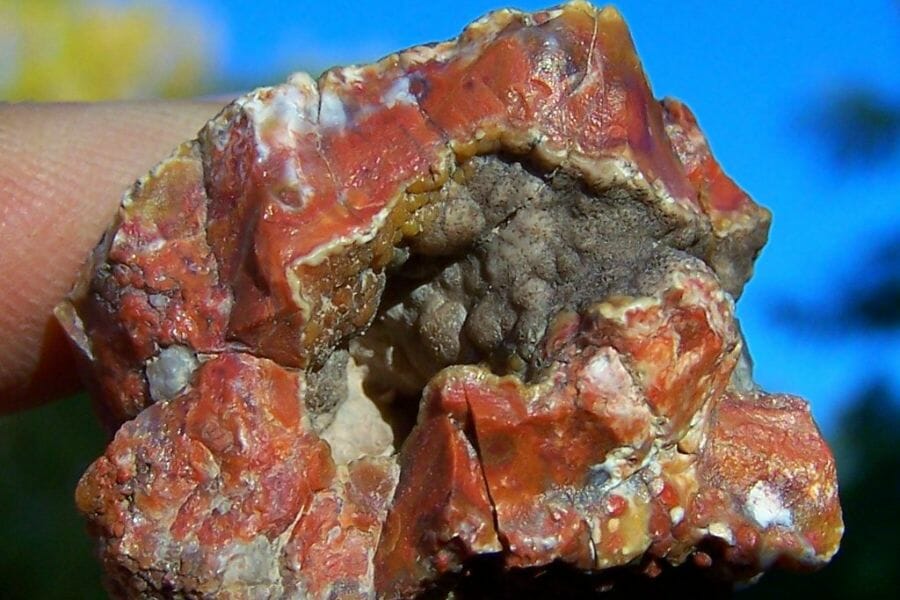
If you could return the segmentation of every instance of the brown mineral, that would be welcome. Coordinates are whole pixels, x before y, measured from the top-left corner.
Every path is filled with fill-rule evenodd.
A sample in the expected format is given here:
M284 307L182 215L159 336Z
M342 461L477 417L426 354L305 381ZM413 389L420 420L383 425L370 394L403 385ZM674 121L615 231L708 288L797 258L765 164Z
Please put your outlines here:
M733 308L766 237L770 216L723 174L688 108L674 100L654 101L620 14L578 1L541 12L496 11L469 26L457 40L405 50L371 65L333 69L314 82L305 73L238 99L130 190L78 287L57 312L79 350L101 414L116 436L78 486L77 501L97 539L111 594L117 597L262 598L408 598L424 592L448 593L488 562L499 580L564 568L603 589L627 577L653 577L685 563L727 581L747 581L771 566L820 567L835 553L843 530L833 460L803 400L756 388Z

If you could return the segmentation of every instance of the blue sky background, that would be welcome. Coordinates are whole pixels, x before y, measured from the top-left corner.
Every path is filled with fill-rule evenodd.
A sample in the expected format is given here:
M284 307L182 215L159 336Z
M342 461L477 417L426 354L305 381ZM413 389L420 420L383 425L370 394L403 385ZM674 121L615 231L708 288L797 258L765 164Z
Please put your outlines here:
M843 86L865 85L900 97L900 3L888 0L791 2L762 1L720 2L681 0L677 2L618 1L617 5L627 20L657 97L676 96L691 105L726 171L758 201L775 212L770 241L757 264L756 274L739 304L739 314L755 360L757 380L770 391L790 391L808 398L823 428L833 431L841 409L863 382L884 376L896 387L900 368L900 337L895 332L873 335L824 333L816 328L794 328L775 318L780 303L793 300L818 312L848 285L867 276L866 260L880 239L900 235L900 170L897 162L874 169L838 164L806 123ZM481 0L273 2L230 0L216 2L195 0L190 7L207 27L217 49L213 69L216 80L251 85L274 83L296 68L315 70L350 62L368 62L400 48L455 36L467 22L498 6L498 2ZM521 1L513 5L525 9L545 8L546 2Z
M789 391L806 397L838 454L848 536L835 564L812 578L764 577L755 597L807 597L813 589L818 597L893 597L897 586L897 521L878 519L897 506L897 411L887 411L884 404L869 404L855 422L839 422L841 413L872 380L887 379L900 399L900 329L874 334L840 328L841 319L828 312L855 285L873 279L870 255L889 239L897 243L897 266L900 273L900 150L881 165L842 164L810 123L835 103L836 90L869 87L894 100L900 112L900 0L815 1L733 0L624 1L617 3L630 27L656 95L680 97L694 109L720 163L757 201L775 212L771 237L737 310L757 364L756 379L770 391ZM282 81L294 69L319 71L331 65L371 61L406 46L454 37L466 23L508 0L347 1L343 0L84 0L89 3L162 7L171 23L199 29L191 41L209 61L204 89L219 94ZM101 598L99 567L70 496L78 477L105 445L104 437L83 396L0 419L0 598ZM795 302L808 317L803 327L782 322L777 315L786 302ZM0 0L0 6L36 6L36 0ZM523 9L545 8L545 1L516 3ZM888 396L875 388L874 401Z

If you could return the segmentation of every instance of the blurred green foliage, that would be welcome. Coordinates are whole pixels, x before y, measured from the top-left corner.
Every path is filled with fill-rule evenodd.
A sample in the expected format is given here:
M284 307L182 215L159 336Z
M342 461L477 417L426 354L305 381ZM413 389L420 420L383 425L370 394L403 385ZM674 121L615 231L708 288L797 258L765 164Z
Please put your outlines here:
M85 100L185 96L209 91L203 80L207 43L196 23L173 18L160 3L119 5L75 0L0 0L0 100ZM103 598L99 568L82 521L75 510L72 495L79 475L104 448L105 440L85 397L80 396L18 415L0 417L0 599ZM833 442L838 461L846 528L842 550L828 568L812 576L772 572L739 596L745 598L893 598L900 587L900 573L898 569L900 524L894 513L900 502L900 454L896 432L900 429L900 400L884 385L874 384L863 390L844 418ZM820 105L806 122L817 141L830 149L840 172L848 165L857 169L882 164L900 148L900 99L863 87L846 86ZM900 326L900 243L895 239L874 251L883 267L839 302L848 330L884 331ZM803 326L807 307L786 320Z
M825 96L825 101L810 113L807 124L824 145L831 151L836 164L846 163L853 167L868 166L880 166L889 160L900 147L900 98L895 98L888 94L867 86L852 86L841 88Z
M857 333L882 333L900 330L900 230L896 230L873 248L864 248L856 264L865 265L865 269L856 269L836 277L837 287L827 302L817 306L807 298L785 298L773 308L774 315L780 323L820 335L845 335Z
M895 514L900 501L900 396L885 382L877 381L864 385L847 412L842 417L831 441L837 460L845 528L840 552L822 572L809 577L774 572L741 596L746 599L813 597L819 600L853 598L894 599L900 589L900 545L900 521ZM857 271L836 276L834 294L822 298L818 308L806 299L789 298L775 310L780 322L823 337L823 343L841 343L841 337L868 334L882 335L887 343L897 344L896 332L900 329L900 230L894 230L885 237L873 237L869 245L858 250ZM893 167L900 148L900 97L862 85L847 84L821 103L811 103L811 118L801 117L811 140L832 151L832 175L840 180L877 176L875 169ZM884 222L896 224L898 198L886 203ZM887 366L880 376L897 378L896 367ZM882 357L872 356L873 369L884 362Z
M176 19L163 2L142 2L117 5L83 0L0 0L0 100L77 101L150 97L181 97L194 95L201 91L209 41L205 38L204 29L181 13Z
M203 29L180 12L176 17L163 2L110 3L81 0L0 0L0 100L66 101L189 96L208 91L204 79L209 45ZM21 414L0 417L0 599L9 600L105 598L100 582L100 569L82 521L74 506L73 493L80 474L103 451L106 441L84 395Z
M839 553L824 570L812 576L777 572L769 573L756 585L740 595L742 600L778 598L814 598L818 600L869 599L894 599L900 589L900 571L897 567L899 552L897 542L900 537L900 521L895 514L900 502L900 452L897 445L897 433L900 429L900 400L882 383L874 383L862 391L840 422L841 427L833 444L837 459L840 484L839 491L844 512L845 533Z
M104 450L105 438L85 396L81 395L57 403L15 415L0 417L0 598L7 600L72 599L105 598L100 583L100 569L82 519L75 509L73 495L76 483L84 470Z

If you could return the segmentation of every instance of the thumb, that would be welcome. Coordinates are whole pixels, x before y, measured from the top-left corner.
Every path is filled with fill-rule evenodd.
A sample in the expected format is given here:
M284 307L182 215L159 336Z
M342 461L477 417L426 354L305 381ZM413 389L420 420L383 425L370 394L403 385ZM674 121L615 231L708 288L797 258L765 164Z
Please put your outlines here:
M0 280L5 288L0 296L0 413L36 405L78 390L74 362L67 342L51 311L72 286L84 261L110 222L125 189L183 140L191 139L222 105L217 103L182 101L152 101L86 104L0 104L0 232Z

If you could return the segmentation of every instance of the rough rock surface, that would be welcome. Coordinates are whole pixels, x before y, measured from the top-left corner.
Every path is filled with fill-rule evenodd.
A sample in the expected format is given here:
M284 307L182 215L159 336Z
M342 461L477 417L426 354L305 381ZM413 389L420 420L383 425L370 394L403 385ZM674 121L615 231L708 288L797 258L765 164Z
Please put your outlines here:
M690 111L676 100L654 101L624 24L616 11L573 2L535 14L499 10L470 25L457 40L405 50L371 65L330 70L316 82L303 73L237 100L131 189L80 283L57 313L79 349L101 414L116 437L79 483L76 500L97 539L111 594L118 597L262 598L402 598L450 590L486 560L507 577L565 568L589 574L651 577L685 562L738 582L772 566L821 567L836 551L843 530L833 460L802 399L758 390L732 310L766 237L770 217L720 171Z

